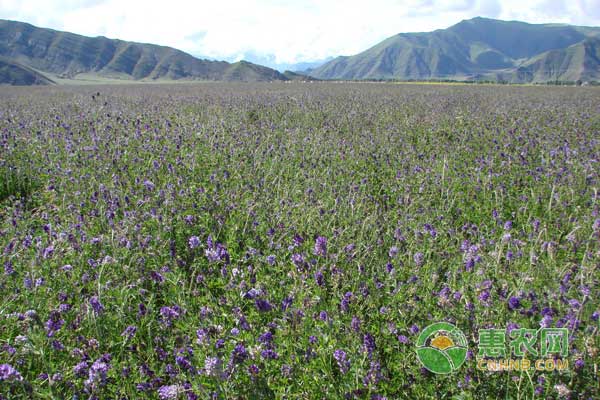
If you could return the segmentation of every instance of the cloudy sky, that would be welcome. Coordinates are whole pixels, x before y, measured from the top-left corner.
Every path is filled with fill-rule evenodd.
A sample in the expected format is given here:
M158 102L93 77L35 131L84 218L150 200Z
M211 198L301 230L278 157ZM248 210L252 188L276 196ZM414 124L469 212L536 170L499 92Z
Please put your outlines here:
M232 61L244 58L276 66L315 61L338 55L351 55L366 49L385 38L400 32L428 31L453 25L461 20L479 16L509 20L515 19L530 22L556 22L600 26L600 0L344 0L194 0L0 0L0 18L25 21L41 27L47 27L92 36L102 35L113 38L172 46L196 55Z

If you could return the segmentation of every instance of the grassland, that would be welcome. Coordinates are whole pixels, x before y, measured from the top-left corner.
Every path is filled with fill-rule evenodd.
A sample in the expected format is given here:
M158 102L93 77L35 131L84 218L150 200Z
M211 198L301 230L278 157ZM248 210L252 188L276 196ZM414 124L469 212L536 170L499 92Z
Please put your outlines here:
M575 88L385 84L223 84L189 84L0 88L0 397L8 399L231 399L380 399L599 398L600 222L599 210L600 92L594 88ZM476 367L478 333L483 329L537 329L541 326L569 328L569 370L561 372L481 372ZM435 376L416 359L415 343L421 329L438 320L454 323L467 336L469 351L465 364L453 374Z

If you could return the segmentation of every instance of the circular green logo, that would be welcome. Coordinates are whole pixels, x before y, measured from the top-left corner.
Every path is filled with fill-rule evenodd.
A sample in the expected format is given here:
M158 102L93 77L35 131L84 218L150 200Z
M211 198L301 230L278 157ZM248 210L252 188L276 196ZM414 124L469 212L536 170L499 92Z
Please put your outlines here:
M437 374L447 374L456 371L465 362L467 354L467 341L465 335L457 328L452 324L444 322L440 322L427 326L418 337L416 353L419 360L426 369Z

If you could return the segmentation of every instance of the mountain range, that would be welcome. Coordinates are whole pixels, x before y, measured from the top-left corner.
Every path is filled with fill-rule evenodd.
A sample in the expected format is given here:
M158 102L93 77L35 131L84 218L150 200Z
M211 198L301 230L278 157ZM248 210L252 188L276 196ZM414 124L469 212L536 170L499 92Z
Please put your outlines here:
M354 56L339 57L305 73L320 79L353 80L377 80L381 79L416 80L439 79L507 81L512 83L533 82L591 80L600 80L600 28L584 27L559 24L531 24L515 21L503 21L478 17L463 21L446 29L423 33L400 33Z
M289 80L286 76L273 69L243 61L232 63L221 61L201 60L179 50L169 47L110 39L103 37L88 37L75 34L36 27L26 23L0 19L0 83L17 84L47 84L60 80L72 80L82 76L105 79L136 80L182 80L255 81Z
M174 48L99 37L89 37L34 26L23 22L0 20L0 84L26 85L76 82L157 81L188 80L231 81L348 80L484 80L517 83L533 83L553 81L600 81L600 28L555 24L532 24L516 21L504 21L478 17L463 21L446 29L415 33L400 33L356 55L337 57L313 68L297 72L286 71L282 73L274 69L246 61L232 63L198 58Z

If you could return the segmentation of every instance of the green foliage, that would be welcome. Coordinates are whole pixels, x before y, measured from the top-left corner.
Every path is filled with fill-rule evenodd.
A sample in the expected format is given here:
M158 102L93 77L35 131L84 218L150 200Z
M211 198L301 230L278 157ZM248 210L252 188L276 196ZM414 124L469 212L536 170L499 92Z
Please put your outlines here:
M33 203L36 192L41 186L39 178L32 169L31 163L22 155L19 156L11 155L5 160L0 159L0 202L11 199L21 201L26 207L30 207Z
M378 395L393 399L552 399L567 391L585 398L599 398L598 333L600 243L597 111L600 105L597 88L338 83L309 84L223 84L21 88L0 91L0 164L3 199L0 205L0 364L11 364L24 379L0 380L0 394L8 399L158 398L172 392L180 400L192 391L200 398L371 399ZM464 332L468 350L476 354L480 329L513 327L536 329L542 322L571 328L570 369L562 373L480 372L473 354L454 372L438 377L422 369L416 353L417 330L444 320ZM28 198L34 207L24 210L17 198ZM316 245L326 239L326 251Z

